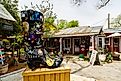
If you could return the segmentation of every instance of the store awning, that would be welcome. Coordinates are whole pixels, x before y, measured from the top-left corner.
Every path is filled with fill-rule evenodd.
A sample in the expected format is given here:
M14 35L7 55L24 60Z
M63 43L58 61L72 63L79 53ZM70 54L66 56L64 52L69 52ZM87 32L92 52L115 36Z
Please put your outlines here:
M117 37L121 36L121 34L117 32L114 33L106 37Z

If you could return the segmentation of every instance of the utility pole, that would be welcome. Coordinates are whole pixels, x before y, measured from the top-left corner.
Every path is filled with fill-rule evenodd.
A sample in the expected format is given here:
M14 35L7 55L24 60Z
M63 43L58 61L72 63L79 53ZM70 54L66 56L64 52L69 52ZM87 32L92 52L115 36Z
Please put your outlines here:
M108 13L108 30L110 27L110 13Z

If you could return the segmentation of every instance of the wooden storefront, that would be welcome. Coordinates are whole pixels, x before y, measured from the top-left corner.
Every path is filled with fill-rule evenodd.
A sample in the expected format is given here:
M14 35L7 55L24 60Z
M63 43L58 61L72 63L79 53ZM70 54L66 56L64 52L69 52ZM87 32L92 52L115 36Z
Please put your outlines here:
M90 47L93 47L94 50L97 46L97 42L99 41L96 40L98 36L102 30L102 27L98 26L100 27L91 27L85 26L87 27L79 27L69 28L62 30L58 31L60 32L55 33L53 37L49 39L48 44L46 42L46 46L49 45L55 47L58 45L53 46L52 44L56 44L54 41L55 39L58 40L59 44L58 42L59 49L60 48L59 50L63 52L65 54L82 54L87 55L87 51L88 52ZM54 40L53 41L53 42L50 41Z

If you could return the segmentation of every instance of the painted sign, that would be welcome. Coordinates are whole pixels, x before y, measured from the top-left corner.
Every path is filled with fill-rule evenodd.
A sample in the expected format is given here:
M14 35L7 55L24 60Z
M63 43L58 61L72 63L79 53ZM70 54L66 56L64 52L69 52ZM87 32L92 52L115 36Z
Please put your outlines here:
M98 52L96 50L92 50L92 53L90 58L90 62L88 62L92 65L94 65L95 59L96 61L96 56Z

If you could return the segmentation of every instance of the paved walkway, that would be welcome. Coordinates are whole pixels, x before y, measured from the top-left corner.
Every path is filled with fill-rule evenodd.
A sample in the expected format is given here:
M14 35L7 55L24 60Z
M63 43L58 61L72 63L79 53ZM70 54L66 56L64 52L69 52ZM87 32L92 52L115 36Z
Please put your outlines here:
M74 63L70 61L68 61L70 62L66 64L69 66L71 66L71 70L73 70L71 72L76 75L81 76L88 77L89 78L93 78L99 81L121 81L121 61L113 61L113 63L110 63L108 64L109 63L103 64L103 66L97 65L93 66L89 66L89 63L85 61L76 61L76 63L80 64L78 65L77 65ZM72 67L73 66L75 67Z
M22 72L26 69L24 68L19 70L18 70L4 75L0 76L0 81L23 81L22 76Z
M72 67L71 68L71 74L72 72L71 77L71 81L96 81L94 80L99 81L121 81L121 61L113 61L113 63L105 64L103 64L103 66L96 65L94 66L89 66L89 63L86 61L80 61L77 59L74 60L76 61L70 60L67 62L65 59L63 62L64 65ZM13 74L9 74L8 76L8 74L3 76L0 76L1 80L4 81L22 81L22 73L24 69L20 70L16 72L13 72Z

